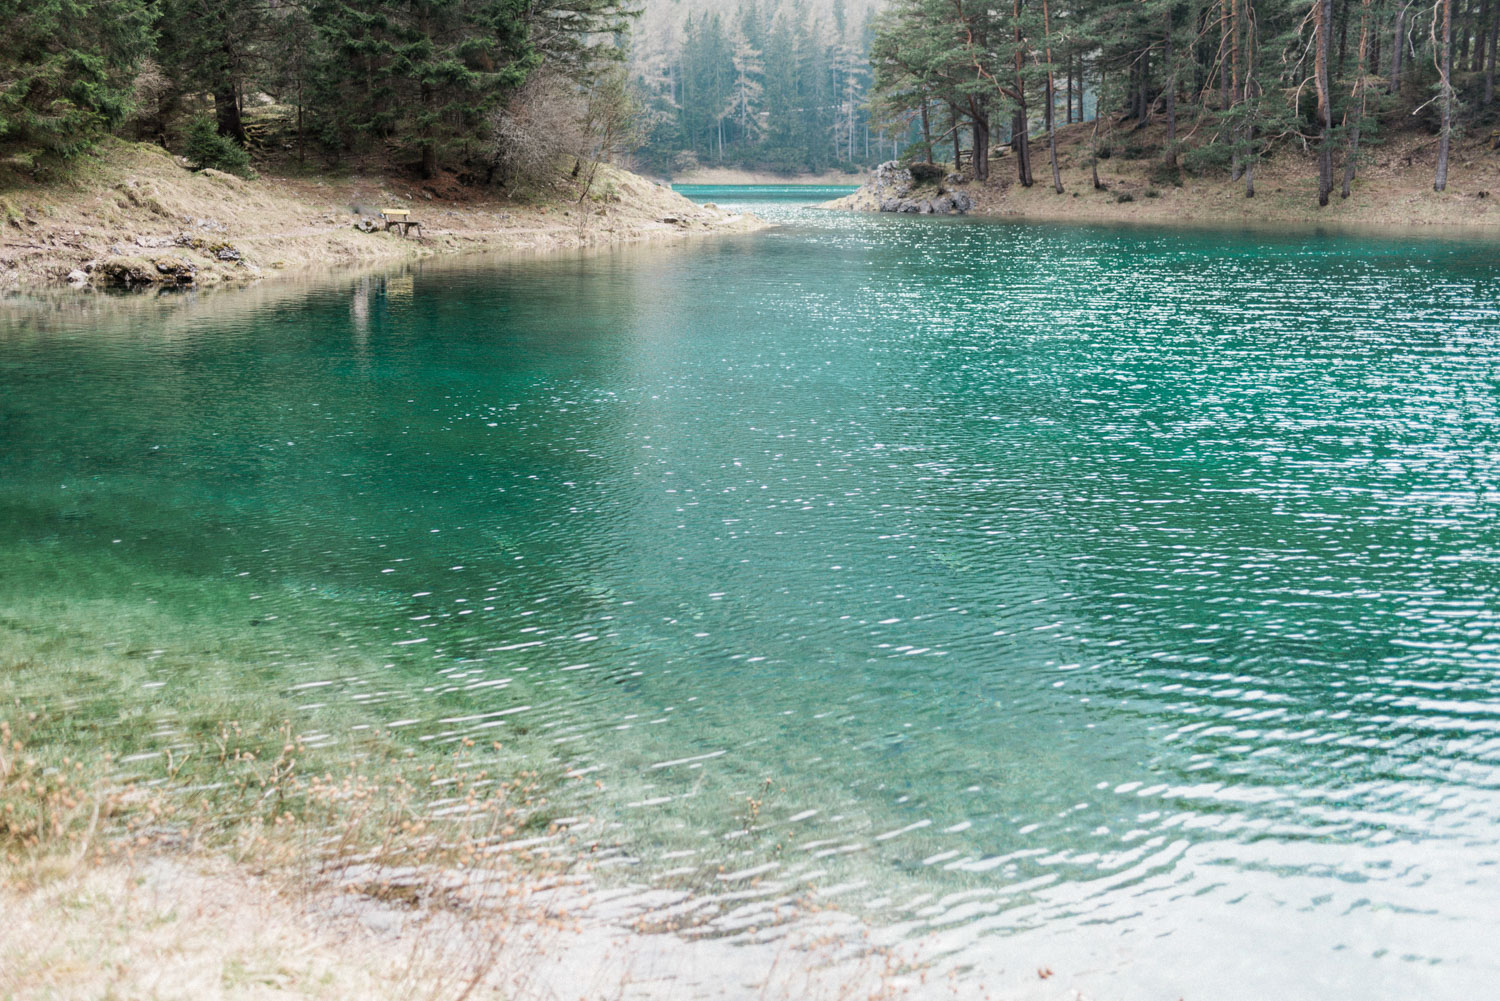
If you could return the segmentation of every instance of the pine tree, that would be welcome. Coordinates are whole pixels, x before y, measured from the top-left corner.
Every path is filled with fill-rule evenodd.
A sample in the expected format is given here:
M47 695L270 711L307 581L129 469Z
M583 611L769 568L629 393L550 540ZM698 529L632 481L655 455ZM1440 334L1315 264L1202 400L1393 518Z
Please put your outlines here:
M486 112L511 88L518 86L541 60L522 16L524 9L517 0L319 0L314 15L330 59L323 72L324 99L347 131L390 140L418 152L422 177L435 176L442 151L456 140L473 134Z
M132 81L140 61L149 54L152 40L150 0L0 0L0 25L5 25L4 42L0 47L0 152L34 166L44 166L47 160L66 160L84 153L121 122L131 110Z

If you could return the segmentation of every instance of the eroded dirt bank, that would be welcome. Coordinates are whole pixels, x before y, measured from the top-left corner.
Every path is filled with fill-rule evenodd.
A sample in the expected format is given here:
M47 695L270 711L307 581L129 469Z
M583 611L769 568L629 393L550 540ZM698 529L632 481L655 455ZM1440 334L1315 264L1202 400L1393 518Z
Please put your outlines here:
M0 189L0 288L66 283L99 287L246 282L284 273L476 251L564 249L753 230L764 225L757 219L695 204L665 187L615 167L601 167L586 196L568 187L523 203L451 185L424 185L389 176L353 174L341 177L261 177L252 181L211 170L194 172L159 147L112 141L65 179L48 184L13 183ZM421 237L360 230L385 208L406 209L421 225Z

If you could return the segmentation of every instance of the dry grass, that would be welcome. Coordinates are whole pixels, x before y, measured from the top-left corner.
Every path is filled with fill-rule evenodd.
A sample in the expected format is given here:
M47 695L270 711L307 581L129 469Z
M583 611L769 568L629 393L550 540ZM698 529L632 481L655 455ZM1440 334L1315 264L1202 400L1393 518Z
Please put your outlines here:
M634 933L614 923L567 916L554 909L559 899L583 902L579 894L514 900L508 909L413 906L330 887L307 890L254 875L243 867L210 860L154 856L70 869L25 889L0 886L0 905L7 917L0 929L0 997L42 1001L111 998L211 1001L254 998L399 999L403 1001L464 1001L471 998L546 999L824 999L958 996L946 983L924 988L920 975L901 967L887 950L855 954L843 943L845 928L823 921L818 932L761 944Z
M454 977L486 971L434 964L431 956L383 947L376 933L356 921L330 921L267 883L228 867L196 867L170 860L154 859L135 864L122 862L65 873L29 891L0 890L7 923L0 935L0 996L37 999L132 998L199 1000L280 997L319 999L455 998Z
M187 718L196 739L175 741L176 752L127 763L104 746L79 752L46 713L12 701L0 738L0 999L354 997L460 1000L468 998L877 998L903 996L921 980L891 947L876 947L859 921L806 899L706 901L685 893L596 882L592 868L599 844L574 835L592 819L551 820L545 788L534 772L492 772L493 751L468 741L441 755L414 756L380 733L366 746L324 752L304 744L286 724L223 722L212 733ZM217 708L195 704L178 707L189 718Z
M131 265L154 274L159 258L176 257L196 268L196 284L252 280L280 272L390 261L478 250L529 250L595 246L757 228L758 221L698 206L667 189L618 168L603 166L586 196L570 185L523 203L449 183L424 184L396 175L376 173L318 177L265 175L252 182L214 171L192 172L159 147L113 140L61 182L42 184L0 176L0 287L63 281L71 270ZM423 224L423 238L407 240L393 234L359 232L354 223L384 207L407 207ZM220 259L225 248L238 252L241 261Z

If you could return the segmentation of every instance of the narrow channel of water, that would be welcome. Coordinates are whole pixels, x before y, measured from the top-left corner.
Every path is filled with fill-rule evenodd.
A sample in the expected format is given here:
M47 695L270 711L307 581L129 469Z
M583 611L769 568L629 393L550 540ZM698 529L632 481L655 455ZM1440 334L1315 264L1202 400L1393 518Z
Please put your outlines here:
M335 705L433 742L471 736L522 742L594 791L569 805L596 813L640 877L769 894L815 884L883 926L936 933L958 962L1002 978L1041 960L1092 971L1102 997L1478 997L1500 976L1492 941L1500 918L1500 250L1493 243L1343 234L1223 233L856 216L813 210L796 193L693 188L693 198L749 206L782 226L757 235L597 254L435 266L385 276L146 303L0 308L0 603L7 656L76 656L141 677L141 712L161 685L306 687L306 728L328 743L345 736L319 722Z

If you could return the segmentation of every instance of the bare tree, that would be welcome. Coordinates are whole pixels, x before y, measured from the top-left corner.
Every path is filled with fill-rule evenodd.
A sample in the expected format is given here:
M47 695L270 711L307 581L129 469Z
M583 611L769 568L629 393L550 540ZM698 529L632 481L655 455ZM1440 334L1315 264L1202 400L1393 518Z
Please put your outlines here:
M585 145L584 124L587 113L586 101L575 85L559 74L544 71L533 74L505 105L491 113L487 121L488 141L485 153L491 177L510 187L545 186L559 181L567 169L568 157L578 157Z

